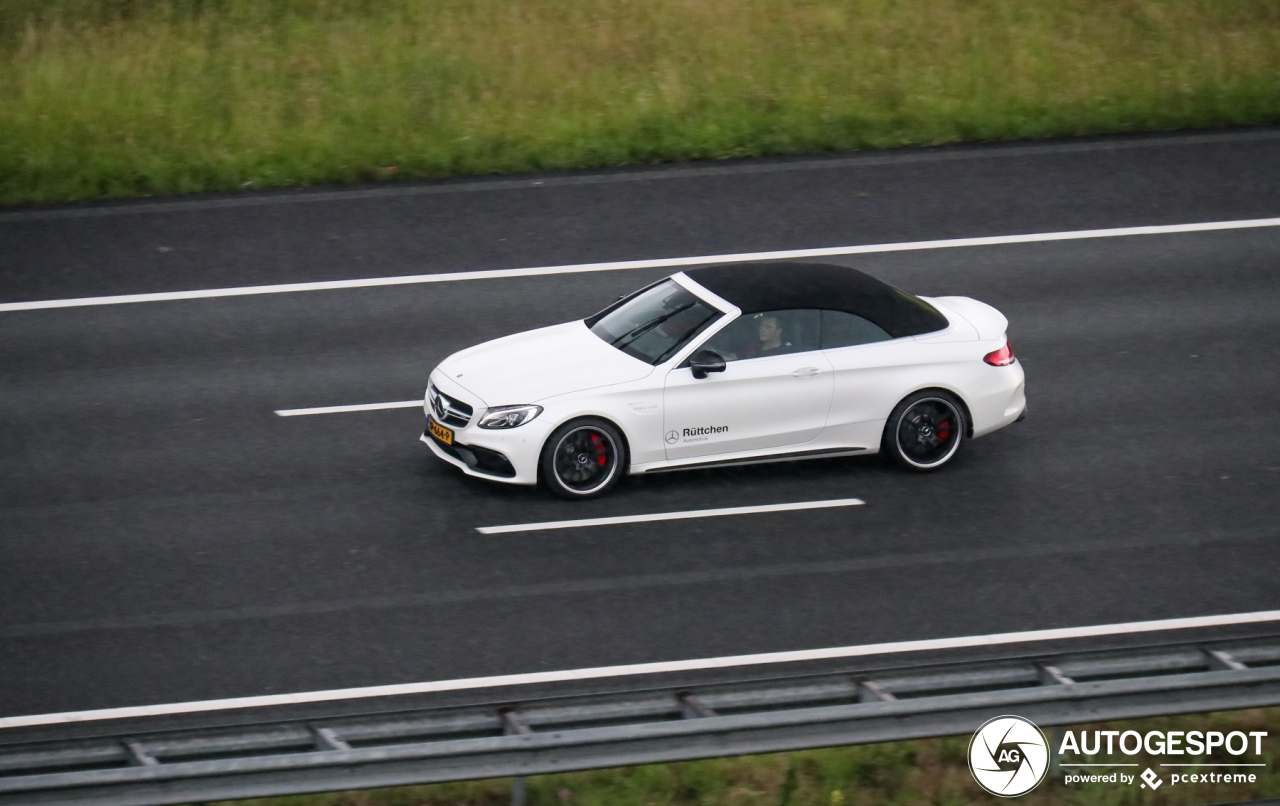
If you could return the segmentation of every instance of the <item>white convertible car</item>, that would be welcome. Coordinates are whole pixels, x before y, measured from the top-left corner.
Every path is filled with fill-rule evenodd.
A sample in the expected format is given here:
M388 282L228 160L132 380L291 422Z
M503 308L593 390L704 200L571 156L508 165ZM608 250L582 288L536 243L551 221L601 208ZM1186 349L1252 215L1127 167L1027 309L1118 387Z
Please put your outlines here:
M541 480L552 493L572 500L604 494L624 475L727 465L883 453L908 470L931 471L951 461L965 440L989 433L1025 417L1024 374L1006 339L1007 319L991 306L966 297L919 298L850 268L815 264L777 263L704 267L681 272L620 299L593 317L496 339L451 355L431 373L426 395L427 428L421 438L436 455L472 476L530 486Z

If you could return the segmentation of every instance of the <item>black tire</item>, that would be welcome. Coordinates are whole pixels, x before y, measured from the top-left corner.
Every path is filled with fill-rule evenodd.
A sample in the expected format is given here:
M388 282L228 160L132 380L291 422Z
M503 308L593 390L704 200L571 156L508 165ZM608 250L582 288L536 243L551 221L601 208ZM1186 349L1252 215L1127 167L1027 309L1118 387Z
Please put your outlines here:
M940 390L926 390L909 395L897 405L886 422L881 451L892 459L897 466L915 472L926 472L938 469L950 462L959 451L968 431L965 406L951 394Z
M552 494L568 500L582 500L599 497L616 485L625 472L627 459L625 442L617 428L607 421L599 418L589 417L572 421L557 428L544 443L539 465L541 479Z

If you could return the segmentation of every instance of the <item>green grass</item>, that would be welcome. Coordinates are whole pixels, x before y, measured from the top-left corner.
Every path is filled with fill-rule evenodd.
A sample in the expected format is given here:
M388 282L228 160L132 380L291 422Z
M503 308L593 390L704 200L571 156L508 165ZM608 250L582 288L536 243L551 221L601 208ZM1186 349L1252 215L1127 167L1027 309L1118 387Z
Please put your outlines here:
M304 184L612 165L949 142L1280 122L1280 3L1275 0L0 0L0 204Z
M965 761L969 736L939 739L543 776L528 779L529 806L895 806L989 806L1000 801L975 785ZM1261 759L1251 756L1246 760L1267 762L1255 784L1164 785L1155 791L1117 784L1063 785L1060 775L1046 780L1034 792L1015 800L1021 806L1182 806L1245 801L1280 796L1280 708L1107 723L1087 728L1146 731L1151 730L1268 730ZM495 780L238 802L238 806L505 806L510 803L509 781ZM1149 765L1160 772L1159 759L1141 756L1117 759L1145 765L1128 771L1138 774Z

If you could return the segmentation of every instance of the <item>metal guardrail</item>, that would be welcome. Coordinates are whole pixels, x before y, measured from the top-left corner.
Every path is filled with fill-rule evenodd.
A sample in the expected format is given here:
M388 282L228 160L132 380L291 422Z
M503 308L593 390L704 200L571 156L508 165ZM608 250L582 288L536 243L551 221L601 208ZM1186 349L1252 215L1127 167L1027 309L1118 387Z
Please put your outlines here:
M512 702L502 706L464 706L328 719L110 736L83 740L0 746L0 806L55 803L142 806L533 774L969 733L991 716L1014 712L1047 727L1114 719L1280 704L1280 636L1231 642L1191 644L1148 650L1086 652L942 666L887 668L868 675L824 674L693 688Z

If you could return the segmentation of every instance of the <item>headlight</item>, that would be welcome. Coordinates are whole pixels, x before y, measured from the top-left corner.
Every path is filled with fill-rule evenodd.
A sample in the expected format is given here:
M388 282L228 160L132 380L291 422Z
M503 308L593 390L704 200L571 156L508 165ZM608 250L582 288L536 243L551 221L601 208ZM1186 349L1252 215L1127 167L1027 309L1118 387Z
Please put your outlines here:
M499 429L514 428L530 421L538 416L543 410L542 406L532 405L516 405L490 408L478 423L480 428L491 429Z

